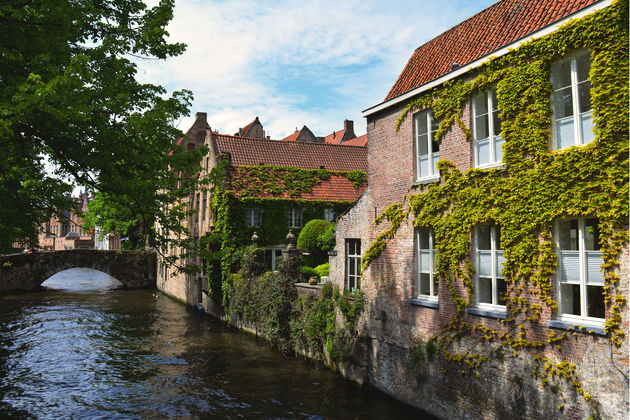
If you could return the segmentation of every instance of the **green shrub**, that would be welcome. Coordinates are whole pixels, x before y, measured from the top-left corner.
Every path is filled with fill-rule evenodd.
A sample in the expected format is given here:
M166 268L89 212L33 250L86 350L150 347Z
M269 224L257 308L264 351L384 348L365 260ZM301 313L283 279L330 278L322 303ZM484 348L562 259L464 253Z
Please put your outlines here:
M322 264L314 268L314 270L317 274L319 279L320 277L320 280L322 276L329 276L329 262Z
M331 282L329 281L328 281L323 284L321 291L323 299L330 299L333 295L333 287Z
M333 250L336 244L336 227L334 224L330 224L330 226L322 233L317 237L317 241L319 248L323 251L329 251Z
M266 271L265 258L265 249L251 246L245 249L243 254L241 263L242 269L246 277L251 278L261 275Z
M314 268L306 266L302 266L300 269L304 281L308 281L311 277L316 277L319 281L320 277L320 276Z
M327 251L323 250L320 244L319 237L327 231L334 225L321 219L313 219L306 224L302 229L297 240L297 248L310 254L310 260L316 264L320 264L326 261L327 257Z

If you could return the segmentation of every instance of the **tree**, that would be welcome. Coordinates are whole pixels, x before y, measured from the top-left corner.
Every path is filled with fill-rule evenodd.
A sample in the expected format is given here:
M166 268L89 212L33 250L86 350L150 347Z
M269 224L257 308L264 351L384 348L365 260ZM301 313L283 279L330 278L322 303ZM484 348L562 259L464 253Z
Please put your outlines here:
M166 42L166 26L172 18L174 0L163 0L151 9L139 0L24 0L0 3L0 252L6 251L16 239L32 244L37 242L38 226L56 210L71 206L67 196L75 183L99 192L102 204L109 207L110 216L136 224L146 235L158 218L165 229L180 232L179 220L187 213L182 205L167 205L187 195L198 180L186 175L196 172L205 149L186 151L172 143L183 134L173 127L173 122L188 114L192 93L188 91L177 91L167 98L165 88L150 84L141 84L136 79L136 66L132 59L163 59L183 53L184 44ZM47 159L56 170L52 176L44 163ZM165 247L166 235L159 234L156 241Z

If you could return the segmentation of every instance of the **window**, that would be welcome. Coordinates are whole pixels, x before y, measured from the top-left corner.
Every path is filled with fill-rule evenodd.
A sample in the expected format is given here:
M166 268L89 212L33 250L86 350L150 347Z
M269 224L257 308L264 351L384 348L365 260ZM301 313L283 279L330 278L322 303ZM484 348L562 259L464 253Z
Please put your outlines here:
M501 274L504 262L503 253L500 242L500 227L497 225L482 225L477 227L475 231L474 252L476 275L476 285L475 289L477 306L489 308L504 309L506 301L505 296L507 290L505 281Z
M497 104L496 89L492 89L478 93L474 96L472 101L473 109L473 127L474 149L475 166L480 167L499 165L502 161L503 147L505 140L500 137L501 127L501 122L498 116L499 112Z
M605 309L603 292L604 278L600 268L602 263L602 254L600 250L598 220L593 218L571 219L559 221L556 226L556 242L559 258L557 277L558 285L558 299L559 305L558 312L559 318L569 320L577 318L596 323L601 323L605 317Z
M435 272L434 266L435 256L433 233L432 229L424 227L416 228L416 245L417 253L416 257L417 265L417 273L418 295L419 298L437 299L438 291L438 277Z
M202 221L205 221L206 219L207 200L207 193L205 192L203 193L202 208Z
M294 228L298 228L302 227L303 223L303 209L299 208L291 208L289 209L288 210L288 226Z
M278 246L279 247L271 247L265 249L265 263L267 269L274 272L278 270L278 264L282 256L283 248Z
M588 143L594 139L591 103L590 96L591 85L588 79L591 61L589 51L583 51L578 54L573 55L552 64L553 108L553 133L554 139L553 148L557 150L572 146Z
M324 213L324 219L329 222L332 223L334 223L336 216L336 212L334 208L325 208Z
M415 115L415 133L416 175L416 180L434 177L438 176L439 174L436 168L436 164L439 159L439 144L435 139L435 134L440 123L434 118L432 110L426 110Z
M361 271L361 239L346 239L345 243L346 259L346 270L345 289L353 292L360 289Z
M260 208L255 207L253 208L246 208L246 226L249 227L256 227L261 226L261 223L262 219L261 214L262 212Z

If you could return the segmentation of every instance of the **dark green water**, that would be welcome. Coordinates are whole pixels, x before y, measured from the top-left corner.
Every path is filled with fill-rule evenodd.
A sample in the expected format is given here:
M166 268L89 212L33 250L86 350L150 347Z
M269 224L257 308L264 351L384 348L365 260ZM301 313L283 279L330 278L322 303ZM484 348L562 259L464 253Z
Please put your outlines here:
M369 387L360 387L308 361L284 358L262 341L231 328L210 317L201 318L176 301L152 290L113 290L107 279L91 270L77 269L60 273L48 282L48 286L63 289L0 297L0 417L47 418L108 418L282 418L340 418L395 419L431 418L428 415L404 405Z

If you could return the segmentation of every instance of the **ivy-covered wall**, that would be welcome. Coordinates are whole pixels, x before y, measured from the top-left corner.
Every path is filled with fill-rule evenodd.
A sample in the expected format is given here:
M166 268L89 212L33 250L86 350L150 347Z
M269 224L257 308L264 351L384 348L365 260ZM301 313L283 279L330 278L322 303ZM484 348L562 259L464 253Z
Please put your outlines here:
M539 386L553 408L550 417L615 416L628 410L627 336L627 279L621 282L620 273L628 264L628 2L616 1L612 6L572 22L548 36L533 41L466 74L463 78L452 80L414 99L403 110L385 110L368 119L369 178L373 204L382 212L375 220L374 240L363 257L367 305L372 314L371 334L376 341L386 334L387 341L409 349L409 357L430 342L439 368L432 380L437 382L441 374L453 386L462 385L459 397L473 401L472 389L487 387L493 380L500 391L500 378L486 378L484 374L500 372L507 388L511 379L534 391ZM605 337L589 334L588 329L552 329L546 323L556 315L555 273L558 265L552 235L555 222L572 217L593 217L599 219L606 305ZM501 135L506 141L503 151L503 167L489 170L470 169L470 165L442 160L439 164L440 182L413 186L413 162L405 151L413 146L412 113L430 107L441 122L436 136L442 141L441 152L450 146L460 134L468 138L468 157L471 153L470 99L479 92L496 86L502 128ZM587 145L551 151L551 63L577 50L591 51L591 97L595 126L595 140ZM507 320L488 319L467 313L467 308L474 306L474 268L471 253L471 231L482 223L499 223L505 260L503 273L507 284ZM436 269L439 274L439 309L412 306L408 299L416 295L414 275L413 226L428 226L434 230L436 249ZM389 164L392 173L410 174L406 186L401 186L404 175L389 176L384 161L397 152L397 160ZM508 398L501 394L494 411L510 414ZM387 331L377 328L381 310L389 313ZM605 375L609 388L597 383L597 375ZM540 416L542 412L529 406L527 415ZM392 369L390 374L411 375L411 366L408 372ZM383 372L374 384L384 386ZM421 344L413 345L408 339L413 336ZM399 115L395 126L391 123L393 114ZM461 374L461 381L451 378Z
M262 247L286 244L286 236L291 228L297 240L300 228L289 227L288 212L293 208L302 208L302 226L312 219L323 219L325 208L333 208L338 216L352 206L353 202L340 200L331 201L302 198L312 193L313 188L335 177L345 177L357 194L365 188L366 174L361 171L328 171L324 169L306 170L294 167L282 167L266 165L248 166L233 166L228 157L222 157L208 176L211 186L211 211L215 219L214 228L201 242L201 256L209 264L207 268L211 298L217 302L222 302L228 275L239 271L244 248L252 245L252 237L255 231L258 237L257 245ZM261 226L247 226L246 219L247 208L261 208Z

